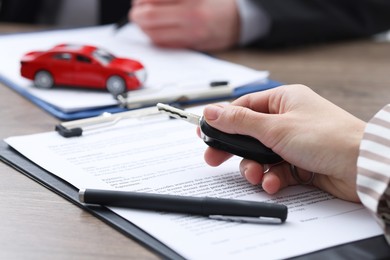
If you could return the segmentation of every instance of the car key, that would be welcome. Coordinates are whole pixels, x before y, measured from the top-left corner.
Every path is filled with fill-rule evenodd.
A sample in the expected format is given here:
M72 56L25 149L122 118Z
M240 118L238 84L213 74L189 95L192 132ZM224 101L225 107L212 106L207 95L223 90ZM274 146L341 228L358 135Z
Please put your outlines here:
M180 119L199 126L201 131L201 137L206 144L214 148L248 159L253 160L261 164L274 164L283 161L282 158L256 139L249 136L237 134L231 134L225 133L210 126L203 117L162 103L158 103L157 107L159 111L168 114L173 117Z

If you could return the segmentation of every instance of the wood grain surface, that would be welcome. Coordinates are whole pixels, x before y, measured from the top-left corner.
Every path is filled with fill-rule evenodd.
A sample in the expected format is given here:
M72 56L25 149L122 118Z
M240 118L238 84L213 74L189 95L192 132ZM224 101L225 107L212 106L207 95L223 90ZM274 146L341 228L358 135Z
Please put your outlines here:
M157 255L102 222L96 218L3 163L0 163L0 259L159 259ZM315 46L299 49L272 51L246 50L237 50L215 53L217 57L258 69L271 71L271 78L288 84L301 83L310 86L317 92L362 119L367 120L384 105L390 102L390 44L364 40ZM0 85L0 139L15 135L31 134L51 130L59 121L40 109L4 85ZM0 32L16 31L17 27L0 26Z

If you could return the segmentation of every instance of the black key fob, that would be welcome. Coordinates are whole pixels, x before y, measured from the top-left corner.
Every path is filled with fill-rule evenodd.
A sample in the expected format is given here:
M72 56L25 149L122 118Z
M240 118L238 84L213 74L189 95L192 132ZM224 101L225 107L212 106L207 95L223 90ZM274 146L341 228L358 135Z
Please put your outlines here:
M274 164L283 161L281 157L256 139L252 137L244 135L235 134L231 134L225 133L214 128L209 125L202 117L199 123L202 138L206 144L214 148L225 151L232 154L248 159L253 160L261 164Z

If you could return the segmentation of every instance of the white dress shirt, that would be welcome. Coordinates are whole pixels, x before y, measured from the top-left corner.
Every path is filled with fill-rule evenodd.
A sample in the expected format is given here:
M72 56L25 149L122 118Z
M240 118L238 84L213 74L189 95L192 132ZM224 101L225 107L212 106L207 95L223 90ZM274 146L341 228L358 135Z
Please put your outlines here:
M239 43L240 46L244 46L249 44L255 40L259 39L267 35L270 28L270 19L264 11L259 4L254 4L252 0L237 0L237 5L241 23Z

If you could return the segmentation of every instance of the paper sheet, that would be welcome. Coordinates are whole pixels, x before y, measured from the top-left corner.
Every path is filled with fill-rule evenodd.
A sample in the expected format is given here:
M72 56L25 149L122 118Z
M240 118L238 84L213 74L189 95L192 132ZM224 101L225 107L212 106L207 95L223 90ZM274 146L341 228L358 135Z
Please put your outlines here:
M20 59L25 53L35 50L47 50L58 44L65 43L88 44L103 48L117 56L139 60L145 66L148 76L144 90L151 91L156 90L183 89L189 85L193 88L206 88L211 81L228 81L233 88L268 78L268 71L258 71L236 64L216 59L205 54L189 50L167 49L158 48L152 45L147 37L139 29L135 24L129 24L116 33L113 25L76 29L43 32L37 33L28 33L5 36L0 36L0 75L6 81L24 89L44 101L65 112L70 112L112 105L119 103L108 92L65 88L55 88L48 90L36 89L31 81L20 76Z
M291 257L337 245L378 235L383 233L375 221L362 205L343 201L313 187L296 186L288 188L272 196L265 193L260 186L254 186L246 182L241 176L238 170L240 158L235 157L217 168L209 167L203 160L203 153L206 146L196 135L194 126L178 120L170 120L165 116L122 121L116 126L84 133L82 137L66 139L55 132L8 138L7 143L28 158L50 172L79 188L95 188L199 196L213 196L217 197L282 203L288 206L289 214L286 223L279 225L249 224L212 220L205 217L149 211L114 208L110 209L127 219L164 243L187 259L277 259Z

